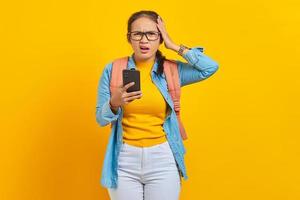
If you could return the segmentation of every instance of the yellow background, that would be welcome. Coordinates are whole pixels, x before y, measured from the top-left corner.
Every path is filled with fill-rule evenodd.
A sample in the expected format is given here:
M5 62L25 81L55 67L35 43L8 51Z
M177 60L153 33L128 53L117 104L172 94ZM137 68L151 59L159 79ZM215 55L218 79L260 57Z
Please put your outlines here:
M300 30L299 1L293 0L279 1L265 0L239 1L235 0L223 1L97 1L93 0L79 1L30 1L1 2L1 21L0 25L1 43L1 100L1 135L0 200L7 200L84 200L108 199L108 193L99 183L104 154L109 135L109 126L101 127L96 123L95 114L97 84L104 65L117 57L131 54L132 50L126 40L126 24L129 17L133 12L143 9L155 10L160 14L165 22L169 34L175 43L190 46L204 46L206 54L218 62L220 67L216 74L202 82L182 88L182 118L190 139L184 142L187 150L186 162L189 179L184 181L180 199L231 200L293 200L300 199L300 178L299 173L300 163L299 133L300 113L299 104ZM160 48L168 58L184 60L175 53L165 48L162 43Z

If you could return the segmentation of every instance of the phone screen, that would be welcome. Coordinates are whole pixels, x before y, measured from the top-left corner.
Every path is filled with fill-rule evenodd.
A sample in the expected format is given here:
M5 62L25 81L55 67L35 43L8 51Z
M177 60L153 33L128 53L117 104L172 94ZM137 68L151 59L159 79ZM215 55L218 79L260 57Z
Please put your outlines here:
M132 86L128 88L126 92L128 92L139 91L140 89L140 71L134 69L128 70L130 69L124 69L123 72L123 86L124 86L129 83L131 82L135 82L136 83Z

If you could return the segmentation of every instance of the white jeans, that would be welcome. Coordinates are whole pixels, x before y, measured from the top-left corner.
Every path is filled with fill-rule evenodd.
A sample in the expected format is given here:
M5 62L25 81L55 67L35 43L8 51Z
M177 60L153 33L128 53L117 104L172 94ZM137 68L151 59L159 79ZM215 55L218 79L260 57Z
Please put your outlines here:
M120 151L118 163L118 188L108 188L109 195L112 200L178 200L181 187L181 179L177 165L169 145L168 140L166 142L149 147L138 147L123 143Z

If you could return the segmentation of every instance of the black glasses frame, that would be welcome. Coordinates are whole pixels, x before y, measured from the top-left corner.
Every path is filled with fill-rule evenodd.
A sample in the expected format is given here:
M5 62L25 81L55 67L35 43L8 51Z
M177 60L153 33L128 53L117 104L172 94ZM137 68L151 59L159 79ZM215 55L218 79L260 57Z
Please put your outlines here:
M159 36L161 36L161 33L157 31L151 31L145 32L137 31L133 31L126 34L130 37L129 38L135 41L141 41L143 39L144 35L145 35L148 41L154 41L159 39ZM147 33L158 33L158 37L156 39L152 40L149 39L147 35ZM137 40L136 39L132 39L131 34L133 33L141 33L142 34L141 39Z

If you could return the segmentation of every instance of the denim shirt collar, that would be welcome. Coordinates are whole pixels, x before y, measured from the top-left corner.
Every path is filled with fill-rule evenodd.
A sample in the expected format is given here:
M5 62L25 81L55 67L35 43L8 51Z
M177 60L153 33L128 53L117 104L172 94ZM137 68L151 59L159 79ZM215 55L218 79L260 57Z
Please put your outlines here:
M136 66L133 55L135 54L133 53L129 56L128 60L127 69L137 69ZM158 65L158 61L156 57L155 60L155 61L152 68L152 73L155 72L153 73L157 74ZM165 74L163 73L162 72L162 77L164 77L165 79Z

